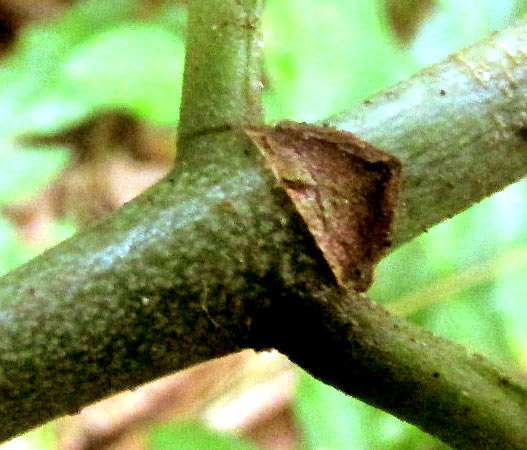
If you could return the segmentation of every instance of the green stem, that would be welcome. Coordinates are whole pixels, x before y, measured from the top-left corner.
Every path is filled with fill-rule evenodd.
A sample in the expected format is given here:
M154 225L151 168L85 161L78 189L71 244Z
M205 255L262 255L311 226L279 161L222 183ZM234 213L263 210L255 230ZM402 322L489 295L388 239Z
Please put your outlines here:
M179 130L180 141L188 136L239 124L261 122L263 118L261 104L261 49L262 35L261 28L263 0L246 0L236 1L214 0L191 0L189 4L187 46L182 102ZM181 159L186 161L189 156L181 154ZM177 148L184 153L185 149Z
M395 317L369 299L327 291L322 300L308 305L291 303L273 304L278 309L272 316L276 347L295 362L321 380L349 394L419 427L457 449L521 450L527 448L527 383L513 371L497 365L478 354L469 354L463 347L439 338L417 326Z
M180 162L170 176L107 219L0 279L0 442L59 415L74 413L83 406L117 392L128 389L185 367L248 347L249 310L259 308L253 302L241 300L258 296L258 273L268 273L269 260L255 258L257 250L274 242L292 248L293 230L285 231L280 205L285 201L268 196L267 180L243 138L232 133L206 133L242 122L260 120L258 71L261 51L261 0L196 0L191 3L180 139ZM208 163L189 168L200 144ZM268 218L255 216L261 211L252 204L272 208ZM190 145L192 135L200 136Z
M254 146L235 125L260 119L257 83L249 82L257 71L259 30L246 19L259 14L261 2L235 0L191 2L186 78L180 138L180 163L162 182L102 222L0 279L0 439L5 439L59 415L74 412L86 404L196 363L248 347L259 349L275 346L324 381L417 425L458 448L526 449L527 389L512 373L388 314L369 300L339 291L321 253ZM417 234L419 230L463 208L497 188L527 172L524 132L527 76L515 62L523 58L520 44L526 37L526 22L463 54L458 83L449 82L450 108L438 110L453 122L443 123L434 112L442 100L418 94L420 80L422 92L430 94L449 80L440 69L429 69L419 77L397 87L349 117L350 122L371 133L358 133L381 147L397 150L405 163L404 210L395 236L400 243ZM492 60L501 76L495 87L487 89L472 69L468 56L479 57L479 52ZM201 48L202 34L211 23L228 25L212 37L219 41ZM473 172L453 167L466 154L477 161ZM229 63L207 66L209 56L193 53L222 53ZM482 122L472 120L469 113L448 116L450 109L473 112L471 102L475 101ZM401 97L403 125L389 111ZM226 80L215 80L217 95L206 89L211 73ZM492 145L490 123L494 123L497 141ZM199 75L199 69L218 70ZM389 127L389 117L400 126ZM368 129L368 123L385 125ZM195 84L188 77L202 77ZM499 182L494 174L504 172Z

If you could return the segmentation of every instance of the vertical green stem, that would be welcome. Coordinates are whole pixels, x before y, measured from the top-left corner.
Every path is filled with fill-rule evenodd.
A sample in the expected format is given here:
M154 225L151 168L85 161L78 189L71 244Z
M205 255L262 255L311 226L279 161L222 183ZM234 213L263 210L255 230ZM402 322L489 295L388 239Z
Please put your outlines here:
M188 9L188 27L183 94L179 129L180 143L190 136L242 123L262 121L261 96L262 83L260 79L262 35L261 30L263 0L191 0ZM180 145L180 156L184 160L184 145Z

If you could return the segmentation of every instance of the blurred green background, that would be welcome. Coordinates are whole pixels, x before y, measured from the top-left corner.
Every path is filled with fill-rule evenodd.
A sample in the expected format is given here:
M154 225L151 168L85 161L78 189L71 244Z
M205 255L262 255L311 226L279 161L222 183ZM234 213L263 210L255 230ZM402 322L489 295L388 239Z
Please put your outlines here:
M179 4L167 1L146 19L139 19L131 13L141 0L87 0L77 3L58 17L24 27L10 54L2 59L0 69L0 200L3 205L28 197L47 183L68 163L69 153L66 148L43 149L21 147L14 139L23 133L52 132L79 121L101 107L124 107L149 121L164 125L177 125L184 55L185 12ZM267 0L265 23L265 106L268 120L289 119L308 121L321 120L388 86L406 78L426 66L508 24L527 9L524 0L413 1L349 0ZM394 252L379 265L371 297L439 334L465 344L468 348L524 368L527 364L527 306L525 270L527 266L526 185L522 180ZM438 449L446 447L411 426L341 394L302 373L294 408L303 436L302 449ZM150 448L157 450L172 448L255 448L234 437L224 436L200 426L189 426L155 429ZM0 272L7 272L42 251L42 247L22 242L11 223L0 217ZM24 447L4 447L35 449L55 448L52 424L16 441ZM62 221L53 225L53 242L59 242L76 231L72 221Z

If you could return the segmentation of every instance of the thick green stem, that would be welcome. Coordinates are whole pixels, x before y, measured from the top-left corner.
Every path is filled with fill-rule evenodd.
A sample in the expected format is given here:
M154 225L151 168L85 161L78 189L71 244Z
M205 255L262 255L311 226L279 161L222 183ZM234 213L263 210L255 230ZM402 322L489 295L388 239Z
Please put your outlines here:
M255 249L273 247L281 248L280 239L297 240L292 230L284 232L287 219L280 215L282 200L269 197L265 178L246 138L230 133L206 133L237 123L261 120L258 75L261 47L261 0L198 0L190 2L187 56L181 125L180 162L172 174L152 189L95 227L71 239L3 278L0 287L0 441L55 417L74 412L86 404L188 366L248 347L247 335L252 315L245 310L258 307L246 297L258 297L261 274L269 275L277 263L276 258L256 258ZM196 164L189 168L196 155L211 157L206 165ZM206 134L185 152L192 134ZM273 211L261 216L257 205L271 207ZM253 199L252 192L265 199Z
M182 164L165 180L93 228L69 240L2 278L0 284L0 441L56 416L73 413L86 404L191 365L249 347L265 345L257 337L265 334L257 318L266 317L266 308L274 301L312 291L333 280L330 272L300 220L294 213L285 193L274 188L274 182L254 147L242 136L228 132L208 134L194 140L194 151L215 149L216 159L210 159L207 165L190 171ZM242 151L227 157L233 148Z

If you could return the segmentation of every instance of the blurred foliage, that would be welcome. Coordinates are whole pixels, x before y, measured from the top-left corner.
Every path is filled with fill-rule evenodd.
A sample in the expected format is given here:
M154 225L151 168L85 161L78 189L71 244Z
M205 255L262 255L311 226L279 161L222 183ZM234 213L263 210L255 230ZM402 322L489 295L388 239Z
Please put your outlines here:
M320 382L303 372L300 380L295 407L296 416L304 426L305 439L302 446L302 450L328 449L335 450L382 450L405 450L409 449L422 450L445 450L449 448L432 437L423 433L415 427L405 423L388 414L379 411L343 394L335 389Z
M2 60L0 68L0 201L6 205L41 188L67 164L70 152L62 146L50 149L24 148L15 139L22 134L53 132L80 121L101 108L122 107L150 121L168 125L177 125L184 54L185 13L179 4L162 0L145 13L141 0L87 0L76 3L60 17L24 27L9 57ZM397 43L383 0L267 0L265 23L265 104L268 119L319 120L364 98L502 27L527 9L524 0L438 0L432 11L420 18L403 48ZM482 353L527 367L527 333L524 323L527 312L527 279L520 275L527 265L526 184L520 182L395 251L380 264L371 296L426 327ZM439 449L445 447L413 427L347 397L302 374L295 407L297 419L302 426L306 449ZM182 428L160 428L152 435L152 448L249 448L245 443L230 441L203 428L187 425ZM0 218L0 272L6 272L43 250L18 241L12 225ZM73 232L72 224L64 222L56 226L56 243Z
M219 450L255 450L254 446L241 438L228 434L210 430L205 426L195 422L177 423L167 424L157 427L150 437L150 448L153 450L208 450L212 449Z

